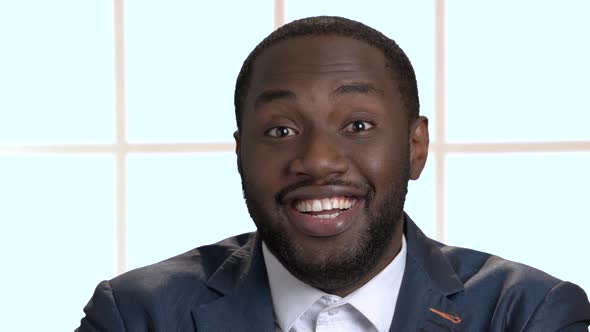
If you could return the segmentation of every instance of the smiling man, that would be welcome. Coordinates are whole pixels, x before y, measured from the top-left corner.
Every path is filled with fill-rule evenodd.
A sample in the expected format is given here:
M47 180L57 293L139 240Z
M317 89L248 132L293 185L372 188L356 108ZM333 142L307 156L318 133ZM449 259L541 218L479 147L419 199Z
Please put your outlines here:
M241 176L246 203L258 232L237 236L125 274L100 284L85 309L86 315L78 331L481 331L586 331L590 320L590 304L582 289L532 268L485 253L444 245L427 238L403 211L408 181L418 179L426 161L429 140L427 118L420 116L415 74L407 57L394 41L361 23L337 17L315 17L288 23L261 42L245 61L236 83L235 104L238 130L235 134L238 170Z

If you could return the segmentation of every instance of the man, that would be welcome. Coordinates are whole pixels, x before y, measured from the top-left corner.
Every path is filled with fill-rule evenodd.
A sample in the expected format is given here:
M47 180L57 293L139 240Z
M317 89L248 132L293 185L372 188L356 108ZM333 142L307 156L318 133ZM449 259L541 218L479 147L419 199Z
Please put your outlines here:
M481 252L444 245L427 238L403 211L408 181L419 177L426 161L429 141L426 117L419 116L419 100L413 68L404 53L393 41L363 24L338 17L315 17L292 22L272 33L254 49L243 65L236 84L235 105L238 130L235 134L237 161L247 206L258 232L234 237L100 283L87 306L79 331L461 331L586 331L590 320L590 302L582 289L532 268Z

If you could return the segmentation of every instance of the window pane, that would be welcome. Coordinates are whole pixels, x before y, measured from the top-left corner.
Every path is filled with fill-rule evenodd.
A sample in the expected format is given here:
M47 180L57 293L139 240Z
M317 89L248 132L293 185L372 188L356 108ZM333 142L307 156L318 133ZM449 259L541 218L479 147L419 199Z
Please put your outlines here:
M425 168L418 180L409 182L408 193L405 205L405 210L412 219L428 237L434 238L435 234L435 193L434 189L435 165L435 159L432 153L428 158Z
M67 0L43 1L44 0L0 1L0 40L2 44L0 55L0 144L53 143L109 143L113 141L114 70L113 13L112 1L89 1Z
M417 76L421 108L421 113L429 118L434 125L434 1L389 1L385 0L349 1L325 0L326 1L298 0L296 1L285 1L285 16L286 22L305 17L322 15L341 16L361 22L380 31L390 38L396 41L408 56L411 61ZM434 126L430 126L431 137L435 137Z
M454 245L463 246L495 254L539 268L559 278L577 283L589 293L590 289L590 265L586 264L588 250L587 245L590 232L590 208L589 204L590 190L590 153L543 153L539 154L467 155L448 156L446 197L447 201L447 243Z
M236 164L236 157L234 153L204 153L202 154L132 155L128 160L128 215L127 233L128 241L128 269L134 268L153 263L187 251L198 246L217 242L227 237L255 230L255 227L249 216L242 196L241 183Z
M584 0L554 1L513 1L509 0L487 1L447 1L447 83L447 139L452 142L487 141L497 142L506 141L590 140L590 106L588 78L590 74L590 46L588 42L590 2Z
M0 248L3 264L6 268L0 275L2 290L0 331L21 331L25 325L27 331L71 331L78 326L83 315L82 309L90 298L96 285L102 280L114 277L115 270L114 233L114 189L113 158L109 156L63 156L30 155L26 156L0 156Z
M126 70L126 94L128 137L132 142L221 141L233 141L232 135L236 128L233 103L235 81L243 62L249 53L273 28L273 1L269 0L224 2L220 1L155 1L127 0L125 4Z

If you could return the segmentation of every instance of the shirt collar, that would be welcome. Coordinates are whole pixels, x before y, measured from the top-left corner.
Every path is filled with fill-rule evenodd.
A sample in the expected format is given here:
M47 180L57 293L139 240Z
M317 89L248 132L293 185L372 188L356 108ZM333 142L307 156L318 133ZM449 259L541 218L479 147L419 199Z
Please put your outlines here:
M357 290L346 297L345 299L364 315L377 329L378 332L388 331L392 322L406 263L407 248L405 236L402 236L402 245L399 253L387 266L367 283Z
M319 290L304 283L292 275L278 260L268 249L263 241L262 246L264 259L266 265L274 311L276 320L282 331L289 331L295 321L314 303L319 299L326 294Z
M386 267L367 283L360 288L343 299L343 302L348 302L358 310L376 327L379 332L388 331L392 321L405 267L407 253L405 236L402 236L402 245L399 253ZM321 297L330 295L307 284L294 277L278 260L268 249L263 241L262 248L268 276L276 322L280 327L282 331L289 331L298 318L310 308ZM383 296L385 290L389 291L390 296Z

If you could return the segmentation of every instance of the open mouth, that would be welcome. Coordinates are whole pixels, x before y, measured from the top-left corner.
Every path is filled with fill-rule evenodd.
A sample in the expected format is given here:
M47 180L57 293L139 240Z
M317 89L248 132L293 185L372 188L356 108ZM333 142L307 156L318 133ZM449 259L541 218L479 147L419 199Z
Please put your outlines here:
M338 197L333 197L318 199L308 199L296 200L292 203L295 210L315 218L328 219L333 219L337 217L342 213L351 208L356 203L357 199L349 197L342 196Z
M301 231L306 234L313 237L328 237L335 236L342 233L351 227L358 218L360 199L351 197L340 196L335 197L304 199L297 199L292 202L291 207L288 211L289 220Z
M345 232L356 224L362 221L362 202L367 193L365 188L361 186L347 185L333 185L315 185L303 186L290 191L280 198L283 204L287 207L286 212L289 222L302 233L312 237L333 237Z

